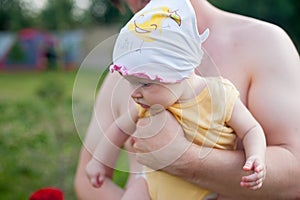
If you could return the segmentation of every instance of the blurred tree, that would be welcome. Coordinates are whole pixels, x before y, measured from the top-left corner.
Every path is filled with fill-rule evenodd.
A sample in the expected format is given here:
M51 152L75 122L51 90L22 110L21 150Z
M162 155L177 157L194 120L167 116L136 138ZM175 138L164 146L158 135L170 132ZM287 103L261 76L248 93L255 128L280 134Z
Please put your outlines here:
M98 24L125 23L132 14L126 9L125 15L120 13L110 2L109 0L90 0L90 8L77 12L74 0L47 0L47 4L42 10L34 11L31 8L30 1L18 0L0 0L0 30L18 30L22 28L31 26L54 30L70 29L88 26L94 26ZM296 12L300 9L300 0L222 0L208 0L213 4L222 9L232 12L241 14L260 19L276 24L286 30L293 40L298 48L300 50L300 28L299 24L300 18L300 12Z
M29 15L27 15L28 11L26 6L25 3L20 0L0 0L0 30L18 30L24 27L32 26L34 23L34 19Z
M299 14L300 6L300 1L298 0L292 0L292 3L294 8L294 12L293 14L290 18L287 24L288 28L287 28L289 33L295 42L299 52L300 50L300 24L299 26L300 18L300 12Z
M41 27L50 30L61 30L70 29L76 27L76 21L75 21L73 16L74 2L73 0L48 0L46 6L41 10L40 15L39 14L40 19L39 23Z
M117 22L121 19L119 10L112 5L109 0L89 0L91 1L89 10L87 11L89 15L93 20L94 22L99 23L108 23Z

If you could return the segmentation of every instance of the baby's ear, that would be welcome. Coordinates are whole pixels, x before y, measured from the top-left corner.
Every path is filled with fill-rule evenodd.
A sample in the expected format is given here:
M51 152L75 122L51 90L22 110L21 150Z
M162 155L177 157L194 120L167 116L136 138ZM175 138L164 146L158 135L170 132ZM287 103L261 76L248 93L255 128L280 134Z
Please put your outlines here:
M152 116L156 115L161 112L165 110L165 109L162 105L158 104L154 104L156 105L152 105L149 110L150 115Z

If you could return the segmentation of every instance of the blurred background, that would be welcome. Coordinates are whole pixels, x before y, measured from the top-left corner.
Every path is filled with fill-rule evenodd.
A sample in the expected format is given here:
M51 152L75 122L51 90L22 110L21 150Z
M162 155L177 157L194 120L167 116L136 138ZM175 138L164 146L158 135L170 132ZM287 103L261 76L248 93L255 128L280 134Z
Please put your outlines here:
M77 70L84 59L93 48L108 37L118 32L120 28L132 15L128 9L121 13L106 0L0 0L0 157L0 200L27 199L32 192L42 187L51 186L62 189L67 200L76 199L73 190L73 180L80 148L82 143L74 125L72 113L72 90ZM299 51L300 45L300 0L210 0L210 2L221 9L261 19L279 25L290 35ZM126 179L126 173L117 172L114 178L122 186ZM106 66L100 66L103 71Z

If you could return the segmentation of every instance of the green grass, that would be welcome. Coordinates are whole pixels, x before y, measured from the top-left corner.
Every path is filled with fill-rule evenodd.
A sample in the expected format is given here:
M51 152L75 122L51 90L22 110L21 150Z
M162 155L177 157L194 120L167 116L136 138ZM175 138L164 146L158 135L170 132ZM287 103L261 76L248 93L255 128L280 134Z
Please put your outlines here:
M59 72L27 73L0 73L0 153L1 157L0 168L0 200L27 200L30 194L37 189L48 186L58 187L64 191L65 199L68 200L76 199L73 190L73 181L79 153L82 144L74 125L72 113L72 94L73 84L76 76L76 72ZM115 180L121 185L124 185L127 175L118 171L115 176ZM123 165L125 156L119 163ZM86 92L83 86L82 93Z
M0 96L0 100L13 100L20 99L21 101L26 100L33 97L36 91L42 84L48 80L60 81L63 87L66 87L65 90L67 92L66 96L71 96L73 84L76 73L74 72L37 72L31 73L27 72L21 73L15 73L9 72L11 73L0 73L0 89L1 93Z

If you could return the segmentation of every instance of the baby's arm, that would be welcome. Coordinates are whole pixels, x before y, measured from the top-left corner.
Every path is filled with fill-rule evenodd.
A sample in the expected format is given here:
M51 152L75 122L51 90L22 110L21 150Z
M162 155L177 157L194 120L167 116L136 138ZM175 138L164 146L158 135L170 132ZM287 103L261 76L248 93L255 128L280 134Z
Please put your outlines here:
M103 138L98 144L93 154L93 158L89 162L86 167L86 171L87 175L90 180L91 184L96 188L101 187L104 181L106 176L105 171L105 166L114 167L120 152L120 150L124 143L135 130L136 126L135 124L137 119L137 114L135 108L132 108L132 110L122 115L118 118L113 123L104 134Z
M249 189L259 189L262 185L262 183L266 173L265 161L266 139L262 128L260 125L240 100L237 100L234 106L231 118L228 123L235 131L239 138L241 138L244 146L246 157L246 161L243 167L243 171L252 172L250 175L242 177L241 186L246 188L245 183L251 183ZM262 174L262 176L257 176L260 175Z

